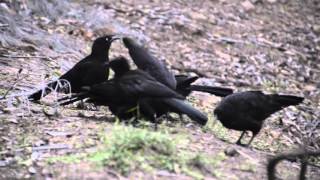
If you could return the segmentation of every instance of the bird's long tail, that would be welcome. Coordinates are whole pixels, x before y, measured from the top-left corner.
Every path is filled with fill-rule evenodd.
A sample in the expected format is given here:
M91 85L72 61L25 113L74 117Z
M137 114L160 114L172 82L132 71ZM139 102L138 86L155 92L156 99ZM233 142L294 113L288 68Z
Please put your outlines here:
M177 74L176 78L177 82L177 88L180 87L188 87L199 78L198 76L188 77L184 78L184 76L179 77Z
M32 94L28 96L28 99L31 101L37 101L41 99L43 97L44 97L52 92L52 91L57 85L57 81L53 81L55 82L52 82L46 85L46 87L40 90L39 90Z
M191 85L190 88L193 91L197 91L209 93L220 97L224 97L229 95L233 93L233 89L220 87L208 86L195 85Z
M286 107L292 105L297 105L303 101L305 99L302 97L295 96L289 95L272 95L274 99L277 103L281 104L282 107Z
M84 86L81 88L83 91L84 92L77 93L70 96L68 96L61 98L57 101L60 103L58 104L62 106L74 103L75 102L88 98L89 98L87 102L94 102L98 104L100 103L99 99L97 99L90 93L91 87L89 86Z
M202 125L204 125L206 124L208 120L207 116L202 113L198 110L193 107L182 100L173 98L166 98L168 99L163 99L164 103L171 107L174 112L178 112L182 114L186 114L188 116L193 120Z
M59 101L59 105L63 106L66 105L71 104L78 101L85 99L89 97L87 92L85 92L81 93L75 94L70 97L68 97L62 98L57 101Z

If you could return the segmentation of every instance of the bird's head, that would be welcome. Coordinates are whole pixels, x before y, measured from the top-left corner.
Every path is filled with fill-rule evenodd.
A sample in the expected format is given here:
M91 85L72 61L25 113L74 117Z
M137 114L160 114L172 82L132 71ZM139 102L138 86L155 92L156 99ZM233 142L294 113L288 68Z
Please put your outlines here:
M126 48L134 47L141 46L133 39L128 37L124 37L123 40L123 42Z
M124 57L120 56L115 59L111 61L110 61L109 65L112 70L113 72L114 70L115 76L116 77L120 77L124 74L130 70L130 66L127 59Z
M113 41L122 38L120 37L122 36L113 34L111 35L107 35L100 37L98 37L98 38L94 40L92 47L92 52L93 54L98 53L100 53L108 51Z

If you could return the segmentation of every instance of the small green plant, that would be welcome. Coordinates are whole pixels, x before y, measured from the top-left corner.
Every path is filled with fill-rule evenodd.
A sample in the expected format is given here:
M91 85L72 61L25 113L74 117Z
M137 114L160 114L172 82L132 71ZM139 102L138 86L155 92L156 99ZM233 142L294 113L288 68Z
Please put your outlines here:
M83 157L87 156L83 154L76 154L76 155L60 156L54 157L47 159L47 162L51 164L58 162L67 163L79 163Z
M89 161L101 167L106 166L114 168L123 174L127 174L131 171L136 169L149 170L156 168L165 169L171 171L175 171L176 165L181 166L181 158L177 156L178 152L177 147L178 143L181 143L180 138L174 138L166 132L157 132L149 131L146 129L135 128L130 126L116 125L109 133L100 133L100 137L102 144L97 150L96 152L84 155L70 155L66 156L49 158L48 162L52 163L57 161L67 163L76 163L80 161Z
M145 168L150 169L152 165L152 167L157 167L167 169L171 171L173 170L174 163L177 161L176 156L173 155L177 153L176 145L177 141L164 132L152 132L145 129L133 128L134 127L115 126L112 132L101 136L104 144L100 150L93 154L89 156L89 160L97 162L102 164L100 165L106 165L118 169L121 173L126 174L130 171L139 168L140 163L148 162L149 166L145 164Z
M224 159L219 155L212 157L207 157L203 154L185 151L188 140L184 135L172 135L164 128L156 132L147 129L133 128L135 127L116 124L115 126L106 133L105 131L99 133L101 145L98 146L95 152L84 154L76 154L49 158L46 162L51 163L59 162L68 163L77 163L84 161L91 163L99 168L108 167L117 171L124 175L126 175L135 170L140 170L148 172L159 169L177 173L184 173L196 179L204 179L203 173L214 173L210 170Z

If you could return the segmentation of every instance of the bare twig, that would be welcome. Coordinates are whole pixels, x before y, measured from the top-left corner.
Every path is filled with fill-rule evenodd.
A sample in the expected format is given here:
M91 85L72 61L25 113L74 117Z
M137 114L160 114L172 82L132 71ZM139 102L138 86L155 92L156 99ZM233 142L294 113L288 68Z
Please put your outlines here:
M35 58L47 59L51 59L51 57L43 56L20 56L6 55L2 55L4 54L0 55L0 57L7 58L26 58L30 59Z
M108 5L104 5L104 8L107 9L112 9L119 13L127 14L126 13L128 12L119 8L113 7Z
M240 150L237 150L238 153L244 157L251 160L249 161L251 162L258 165L259 163L256 159L252 157L248 154Z
M0 24L0 27L9 27L9 24Z
M66 144L54 144L50 145L46 145L44 146L34 147L32 149L32 151L36 151L51 150L65 149L69 149L70 147Z
M108 169L107 168L106 172L111 175L115 177L120 180L121 178L121 176L116 172L112 170Z

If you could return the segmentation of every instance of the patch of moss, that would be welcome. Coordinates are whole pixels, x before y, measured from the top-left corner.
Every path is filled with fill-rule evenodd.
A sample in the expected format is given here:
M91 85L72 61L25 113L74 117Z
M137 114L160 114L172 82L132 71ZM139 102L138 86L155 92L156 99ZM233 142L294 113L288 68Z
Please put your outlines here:
M55 162L70 163L77 163L81 162L82 158L83 158L87 155L83 154L77 154L75 155L61 156L51 157L47 159L47 162L50 164L57 163Z
M183 150L187 145L188 139L182 135L178 135L174 136L164 129L156 132L147 129L135 128L130 126L116 125L106 133L104 132L99 133L100 140L101 144L95 152L84 154L69 155L49 158L46 162L51 163L61 162L64 163L77 163L84 161L94 164L96 167L101 168L106 166L115 170L124 175L128 175L131 171L138 170L142 170L148 172L158 169L165 170L176 173L183 173L196 179L203 179L205 174L214 174L212 168L216 166L220 162L225 159L224 154L219 154L213 157L206 156L205 154L200 154Z
M173 138L168 133L162 132L154 132L144 129L136 128L129 126L116 125L108 134L100 133L100 137L102 144L96 152L84 155L72 155L50 158L47 162L52 162L75 163L81 161L89 161L99 166L106 166L114 168L123 174L127 174L131 171L137 169L149 170L155 168L165 169L171 171L175 171L175 166L181 166L181 162L178 156L177 145L179 142L179 138Z
M137 128L121 126L115 126L110 134L105 134L102 139L103 139L104 145L99 151L89 156L90 160L100 163L102 165L106 165L119 170L123 174L127 174L129 171L140 168L138 167L145 162L145 168L155 167L165 169L172 171L174 170L174 164L179 163L176 155L177 153L176 145L179 140L171 138L169 134L161 132L152 132L145 129L141 129Z

